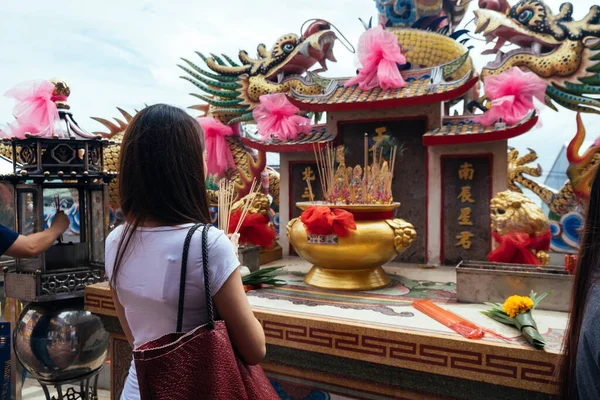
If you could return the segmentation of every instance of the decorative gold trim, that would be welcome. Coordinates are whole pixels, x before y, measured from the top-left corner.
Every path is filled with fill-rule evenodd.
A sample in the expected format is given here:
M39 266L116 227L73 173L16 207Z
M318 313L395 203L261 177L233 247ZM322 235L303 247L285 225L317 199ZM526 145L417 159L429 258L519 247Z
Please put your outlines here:
M406 331L367 327L363 325L334 322L324 319L299 317L295 315L291 315L255 310L255 315L262 325L269 344L395 367L442 375L551 394L556 393L556 387L552 382L558 358L556 354L534 350L526 347L487 342L481 342L451 337Z
M299 209L303 211L312 206L327 206L333 208L341 209L354 212L368 212L372 213L377 212L389 212L393 211L397 208L400 207L401 203L396 202L389 204L379 204L357 205L334 204L323 202L318 201L314 202L297 202L296 205Z

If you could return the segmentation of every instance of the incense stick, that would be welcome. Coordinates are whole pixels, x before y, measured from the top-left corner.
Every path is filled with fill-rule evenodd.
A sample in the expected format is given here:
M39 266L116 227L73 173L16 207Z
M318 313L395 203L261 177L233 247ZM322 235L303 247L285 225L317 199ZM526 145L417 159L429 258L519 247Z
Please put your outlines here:
M314 197L311 185L310 179L308 176L306 180L309 192L310 200L312 202L314 202Z
M335 164L335 150L332 146L328 144L326 150L327 171L326 174L328 182L327 185L327 196L331 199L335 177L335 172L334 168Z
M257 190L261 188L258 186L256 179L254 179L249 193L247 202L245 203L241 213L241 215L235 230L233 234L237 234L242 226L245 218L258 192Z
M391 179L393 179L395 168L397 151L397 147L395 146L394 145L393 151L393 155L391 169Z
M313 143L313 148L318 171L322 190L323 194L326 195L325 188L324 174L321 168L321 164L319 156L320 154L321 149L319 147L319 152L317 152L317 145L316 147Z
M230 215L231 217L230 208L234 199L235 193L235 187L233 182L228 180L223 180L219 182L218 210L218 228L222 230L229 235Z
M364 133L364 160L363 181L363 204L367 204L367 196L368 176L367 170L368 166L368 152L369 154L368 145L368 133Z
M235 193L235 187L233 182L228 180L226 185L227 203L226 212L225 216L226 220L227 233L229 233L231 214L230 209L234 199Z

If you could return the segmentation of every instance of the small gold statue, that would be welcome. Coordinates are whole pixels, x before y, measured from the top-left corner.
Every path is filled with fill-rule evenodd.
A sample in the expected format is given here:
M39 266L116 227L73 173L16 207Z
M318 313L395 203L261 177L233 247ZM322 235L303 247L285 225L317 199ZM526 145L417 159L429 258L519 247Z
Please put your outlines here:
M515 237L519 234L525 234L529 236L528 242L525 246L537 259L541 265L547 265L549 261L549 250L551 237L548 220L541 208L523 194L507 190L496 195L491 201L490 205L491 227L497 242L503 242L510 236ZM493 261L499 261L513 263L526 263L527 257L521 257L517 260L509 260L503 259L497 248L487 257ZM520 239L521 243L527 236L521 235ZM500 243L500 248L505 244Z
M230 209L230 213L233 213L238 210L242 210L248 201L252 201L252 203L248 209L248 213L253 214L259 213L262 215L268 215L270 208L270 202L268 196L262 193L257 193L253 194L250 194L244 197L233 204Z

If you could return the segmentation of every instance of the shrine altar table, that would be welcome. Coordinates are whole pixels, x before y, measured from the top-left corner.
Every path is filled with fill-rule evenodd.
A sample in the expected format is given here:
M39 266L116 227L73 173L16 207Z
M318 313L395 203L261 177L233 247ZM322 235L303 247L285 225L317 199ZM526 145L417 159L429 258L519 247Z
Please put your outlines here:
M350 292L323 290L304 285L303 278L311 266L298 257L288 257L267 265L285 267L279 278L288 282L285 286L255 290L247 293L256 316L263 326L267 342L267 358L262 365L282 399L312 399L321 398L354 399L545 399L556 390L553 380L557 365L567 317L566 313L536 310L534 314L539 329L548 344L545 351L536 350L525 342L517 330L494 321L480 313L486 305L456 303L456 276L454 268L421 269L414 265L388 264L385 268L393 282L388 288L367 292ZM101 283L85 288L85 309L100 316L110 334L111 389L113 399L118 399L126 376L131 358L131 350L118 323L108 283ZM412 302L426 298L484 328L491 329L506 339L487 336L480 340L468 340L413 308Z

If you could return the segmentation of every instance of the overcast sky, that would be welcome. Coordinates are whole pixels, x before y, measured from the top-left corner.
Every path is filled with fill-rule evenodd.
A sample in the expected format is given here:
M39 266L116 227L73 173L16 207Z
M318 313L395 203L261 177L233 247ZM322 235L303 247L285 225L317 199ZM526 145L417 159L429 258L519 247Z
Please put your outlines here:
M263 42L269 47L280 35L290 32L299 33L301 24L308 19L317 17L333 22L355 46L363 29L357 18L367 19L376 14L374 0L242 0L212 1L157 0L49 1L34 0L22 1L5 0L0 8L0 95L22 80L62 77L71 85L70 104L80 124L92 131L103 128L89 116L109 118L118 116L117 106L130 110L160 101L184 107L197 103L189 94L195 87L179 78L181 72L176 66L181 56L200 62L194 51L225 53L235 57L241 47L254 55L257 44ZM559 150L575 133L575 113L563 109L558 113L548 109L542 113L543 127L510 142L525 153L527 147L533 147L538 153L545 173L549 170ZM338 41L334 52L339 63L330 65L328 76L341 76L353 74L357 67L353 56ZM13 100L0 96L0 124L12 121ZM588 128L588 139L598 136L598 116L585 115L584 120ZM574 17L581 18L597 0L576 0ZM482 41L471 41L475 47L475 62L480 68L487 59L478 55L485 48ZM472 7L464 21L471 21L477 1L473 0ZM548 0L556 13L562 1Z

